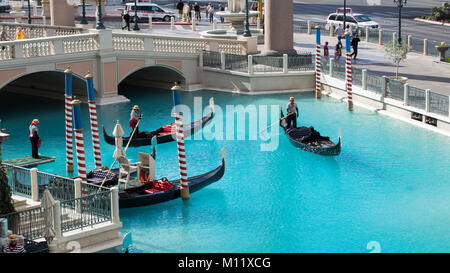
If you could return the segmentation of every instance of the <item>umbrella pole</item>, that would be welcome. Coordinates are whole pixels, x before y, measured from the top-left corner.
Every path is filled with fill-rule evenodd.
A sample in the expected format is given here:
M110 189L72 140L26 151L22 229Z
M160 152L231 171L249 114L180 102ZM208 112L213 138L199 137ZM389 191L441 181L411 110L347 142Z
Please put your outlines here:
M137 127L138 127L139 124L141 120L140 118L138 122L136 125L133 130L132 134L131 135L124 151L125 152L126 152L133 137ZM115 159L108 171L105 177L100 186L101 187L102 187L107 178L107 176L108 176L117 160L118 159ZM141 116L142 118L142 115Z

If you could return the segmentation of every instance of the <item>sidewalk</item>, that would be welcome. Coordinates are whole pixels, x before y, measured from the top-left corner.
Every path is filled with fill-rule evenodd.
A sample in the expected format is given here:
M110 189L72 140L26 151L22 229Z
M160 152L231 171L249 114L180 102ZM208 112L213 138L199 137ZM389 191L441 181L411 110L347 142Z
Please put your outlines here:
M416 53L409 53L406 61L400 64L399 75L403 76L408 78L408 83L412 86L423 89L430 89L434 92L446 95L450 95L450 65L446 66L442 65L437 66L433 61L438 61L438 57L426 56ZM383 47L377 44L370 43L366 43L362 41L359 45L358 54L358 59L352 63L356 68L365 68L380 75L391 76L395 76L396 67L385 55ZM306 51L315 54L315 34L311 35L294 33L294 46L297 51ZM321 38L322 46L328 40L329 46L330 56L334 56L334 49L338 38L322 36ZM344 64L345 57L343 55L339 61Z

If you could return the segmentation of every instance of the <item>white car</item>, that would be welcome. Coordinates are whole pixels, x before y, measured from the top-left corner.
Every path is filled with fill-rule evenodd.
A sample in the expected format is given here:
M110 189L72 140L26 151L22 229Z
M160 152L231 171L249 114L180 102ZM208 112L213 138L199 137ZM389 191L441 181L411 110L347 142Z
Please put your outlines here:
M352 8L346 8L346 24L351 25L352 29L355 29L368 27L374 29L378 29L379 25L377 22L373 21L367 16L363 14L357 13L353 13ZM343 25L344 13L344 8L338 8L335 13L328 14L325 28L329 31L330 25L334 25L336 30L338 25Z
M134 22L135 11L136 6L137 7L137 13L138 21L144 21L148 20L148 16L152 15L152 20L160 20L164 21L169 22L171 17L175 17L175 13L166 11L156 4L148 3L138 3L135 7L135 3L127 3L125 7L124 13L129 12L130 18L131 16L131 21Z

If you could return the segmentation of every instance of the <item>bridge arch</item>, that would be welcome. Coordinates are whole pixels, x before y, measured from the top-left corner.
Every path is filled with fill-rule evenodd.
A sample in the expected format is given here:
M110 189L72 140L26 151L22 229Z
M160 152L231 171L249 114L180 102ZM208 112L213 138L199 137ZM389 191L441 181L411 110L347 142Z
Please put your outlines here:
M4 91L8 92L45 97L56 99L64 99L65 87L65 75L64 70L60 69L28 72L24 69L14 69L16 70L9 71L4 75L8 79L0 81L0 92ZM87 96L86 82L84 76L74 72L72 72L73 77L72 80L72 91L73 95L82 98L88 97Z
M140 67L135 67L131 69L125 73L119 74L119 78L118 85L120 91L124 85L138 86L151 87L165 89L169 89L173 86L174 82L178 82L182 84L186 84L186 79L181 70L181 67L179 68L170 65L162 64L157 64L153 65Z

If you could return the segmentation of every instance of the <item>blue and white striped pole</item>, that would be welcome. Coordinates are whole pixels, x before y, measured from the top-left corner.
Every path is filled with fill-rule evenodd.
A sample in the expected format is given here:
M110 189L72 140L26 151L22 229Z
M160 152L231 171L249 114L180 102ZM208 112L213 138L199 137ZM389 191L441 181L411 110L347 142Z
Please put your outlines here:
M316 32L316 56L315 61L316 79L316 97L317 99L321 98L321 33L320 26L315 26Z
M72 129L73 131L72 124L72 103L71 105L72 99L72 72L70 68L68 68L64 71L65 75L65 128L66 134L65 132L66 138L66 171L70 173L74 172L73 161L73 142Z

